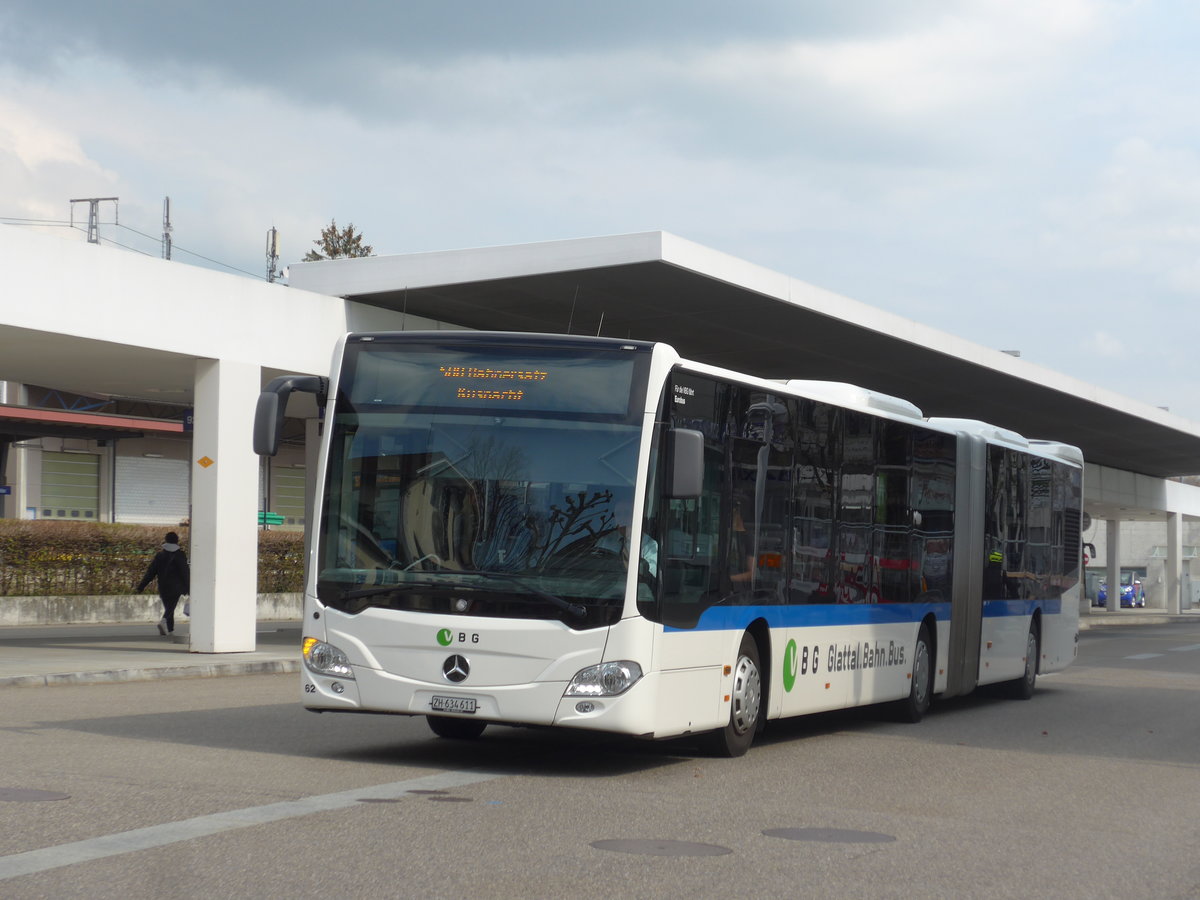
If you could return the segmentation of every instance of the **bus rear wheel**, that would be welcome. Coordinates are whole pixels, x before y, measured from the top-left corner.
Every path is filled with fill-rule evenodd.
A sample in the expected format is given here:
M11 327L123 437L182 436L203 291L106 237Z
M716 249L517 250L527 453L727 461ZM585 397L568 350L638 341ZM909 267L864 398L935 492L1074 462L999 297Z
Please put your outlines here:
M427 716L427 723L435 735L443 738L465 740L473 740L479 738L486 727L486 722L469 719L463 719L440 716Z
M1020 678L1008 682L1003 685L1004 693L1012 699L1028 700L1032 697L1035 691L1038 663L1040 656L1040 629L1038 624L1035 620L1030 626L1026 644L1024 672Z
M896 710L898 717L903 721L914 723L920 722L930 707L932 700L933 688L934 662L931 641L927 625L922 624L919 630L914 650L909 697L898 702Z
M733 684L730 696L730 717L725 727L705 735L702 740L702 749L714 756L737 757L745 754L751 745L760 723L762 696L762 685L759 654L756 640L747 632L742 639L733 673Z

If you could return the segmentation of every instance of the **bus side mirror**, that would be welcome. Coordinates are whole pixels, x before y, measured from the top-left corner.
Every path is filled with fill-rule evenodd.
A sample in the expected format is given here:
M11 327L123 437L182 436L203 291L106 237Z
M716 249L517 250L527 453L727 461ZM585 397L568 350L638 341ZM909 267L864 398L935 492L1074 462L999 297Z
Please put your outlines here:
M327 391L328 380L318 376L290 375L273 379L259 396L256 407L253 434L253 449L259 456L273 456L277 453L281 437L288 398L293 390L299 390L323 396Z
M671 499L694 499L702 495L704 476L703 433L688 429L671 429L668 434L668 445L671 462L671 482L669 495Z

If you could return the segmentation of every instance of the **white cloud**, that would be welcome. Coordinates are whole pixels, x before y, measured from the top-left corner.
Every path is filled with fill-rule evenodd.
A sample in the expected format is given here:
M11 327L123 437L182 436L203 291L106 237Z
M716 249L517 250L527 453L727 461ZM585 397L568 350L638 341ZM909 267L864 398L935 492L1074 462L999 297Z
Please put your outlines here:
M23 104L0 92L0 196L5 198L4 216L59 220L69 218L69 199L78 196L98 196L90 191L97 187L110 189L116 180L115 175L85 153L76 133L60 125L31 104Z
M929 22L913 22L905 32L825 41L802 37L775 45L757 43L718 48L701 69L709 77L721 83L751 83L775 101L787 106L797 87L824 89L888 119L968 112L1026 88L1043 76L1045 68L1061 65L1064 57L1103 29L1105 6L1089 0L1064 0L1050 4L979 0L945 7L943 14L931 16Z
M1129 339L1123 340L1103 331L1093 331L1086 339L1085 343L1089 351L1098 356L1111 359L1117 359L1128 355L1131 349Z
M1200 295L1200 167L1200 155L1190 147L1158 146L1141 137L1131 137L1113 147L1109 157L1073 195L1064 195L1046 203L1047 227L1040 243L1063 266L1079 270L1117 271L1135 274L1144 286L1137 292L1143 296L1156 289L1178 294Z

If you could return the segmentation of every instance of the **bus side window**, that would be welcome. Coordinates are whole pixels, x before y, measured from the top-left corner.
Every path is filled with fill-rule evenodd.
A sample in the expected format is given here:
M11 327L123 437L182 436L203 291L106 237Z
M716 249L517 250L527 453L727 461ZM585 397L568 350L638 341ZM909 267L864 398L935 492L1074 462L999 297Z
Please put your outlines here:
M731 425L727 442L731 477L725 557L725 575L728 581L722 588L731 604L772 604L784 602L786 591L786 572L788 529L791 502L790 477L795 439L791 427L795 405L771 393L737 385L731 395Z
M914 589L914 599L932 602L947 602L951 600L954 562L954 523L956 443L953 437L921 429L914 434L912 505L914 513L914 557L918 579Z
M839 478L839 497L834 594L836 603L857 603L878 602L877 591L873 593L874 581L871 547L873 529L875 497L875 421L861 412L845 412L843 416L841 464Z
M795 433L795 453L791 475L792 495L792 514L788 597L790 603L828 603L833 601L832 575L834 527L838 470L836 460L840 452L841 418L836 406L804 399L799 401Z
M1002 599L1006 597L1006 581L1005 558L1008 518L1007 512L1008 470L1006 463L1006 449L990 445L987 449L987 461L985 491L985 528L983 601Z

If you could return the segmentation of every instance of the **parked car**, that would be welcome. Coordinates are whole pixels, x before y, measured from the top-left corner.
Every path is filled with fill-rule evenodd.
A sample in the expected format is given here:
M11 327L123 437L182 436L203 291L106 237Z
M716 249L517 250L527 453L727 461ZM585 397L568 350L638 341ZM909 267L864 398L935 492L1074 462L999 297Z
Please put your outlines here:
M1145 608L1145 594L1141 581L1123 574L1121 581L1120 608ZM1098 588L1096 606L1107 607L1107 586L1105 582L1101 582Z

